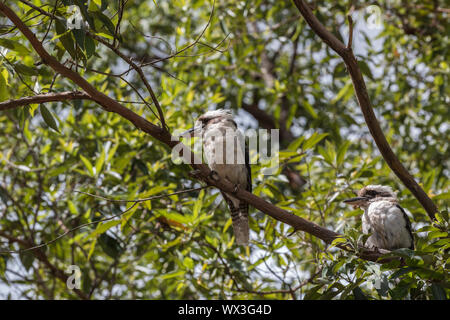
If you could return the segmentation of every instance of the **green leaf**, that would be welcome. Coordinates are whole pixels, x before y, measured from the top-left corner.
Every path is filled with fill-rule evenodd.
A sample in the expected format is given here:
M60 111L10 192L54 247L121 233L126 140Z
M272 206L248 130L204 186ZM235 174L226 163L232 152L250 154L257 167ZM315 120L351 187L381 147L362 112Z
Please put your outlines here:
M93 12L93 13L102 23L105 28L102 29L105 31L107 31L109 35L113 36L115 32L115 26L107 16L100 12L96 11L97 12Z
M179 277L185 274L185 271L181 270L177 271L174 271L166 274L160 277L161 280L165 280L173 278Z
M101 4L102 1L100 0L91 0L89 3L88 10L91 11L96 11L100 10Z
M185 257L183 261L183 265L188 269L193 270L194 266L194 261L189 257Z
M448 233L446 232L437 231L433 231L428 234L428 238L431 239L443 237L447 237L448 235Z
M8 91L7 88L7 79L5 79L3 72L0 72L0 101L4 101L8 99L9 97Z
M202 208L204 193L205 195L204 190L201 190L201 191L197 200L195 201L193 211L193 215L194 219L198 217Z
M92 242L90 248L87 259L89 261L93 253L97 242L97 238L95 238Z
M114 238L104 233L102 233L98 239L98 241L103 250L106 254L112 258L116 259L117 258L123 253L123 249L118 241Z
M0 185L0 198L3 202L6 205L9 198L7 190Z
M227 229L231 226L232 222L232 220L230 217L225 224L223 230L223 234L226 233Z
M67 202L70 213L75 214L73 215L77 215L78 213L78 211L76 207L72 201L70 200L67 201Z
M30 270L31 267L34 261L34 256L32 253L28 252L24 252L19 255L22 263L24 267L27 271Z
M95 34L98 35L98 36L106 38L112 40L114 39L114 37L105 33L100 32Z
M351 143L349 142L351 141L345 141L339 148L337 153L336 160L337 165L339 166L344 163L346 153Z
M348 100L349 94L350 93L351 93L352 84L351 81L347 81L346 83L341 89L335 97L331 101L332 105L333 104L342 99L345 97L344 102Z
M88 170L91 177L94 177L95 174L94 173L93 167L90 161L82 155L80 155L80 158Z
M402 276L403 275L415 270L417 268L409 267L404 267L406 268L402 268L394 272L390 277L390 279L395 279Z
M103 148L99 158L97 160L95 167L95 174L98 175L99 175L103 167L105 160L106 155L105 153L105 149Z
M368 299L364 294L360 287L357 287L352 290L355 300L368 300Z
M9 39L1 38L0 39L0 46L13 50L22 55L26 55L30 53L30 50L26 47L17 41Z
M347 239L342 237L337 237L339 238L334 239L331 244L330 247L331 248L332 248L338 245L343 244L347 242Z
M38 73L38 71L34 68L32 68L21 63L17 63L13 66L16 71L22 75L31 76L37 75Z
M314 132L311 136L311 137L307 139L303 145L303 149L309 149L313 147L328 135L328 133L318 134L320 133Z
M94 236L99 235L107 231L111 228L121 223L121 221L119 220L114 220L110 221L104 222L98 225L96 229L91 235Z
M75 49L75 43L73 39L71 31L66 29L65 24L58 19L56 19L55 22L55 29L56 33L60 36L59 40L63 46L67 51L73 59L77 60L77 53Z
M318 116L313 107L309 102L305 100L302 105L305 110L310 114L313 119L317 119L318 117Z
M83 51L85 48L85 41L86 37L85 32L83 29L74 29L70 31L73 33L71 34L73 34L77 44Z
M431 286L431 288L434 299L439 300L447 300L446 293L444 289L438 284L437 283L433 283Z
M51 112L46 108L44 104L41 104L39 108L40 110L41 115L48 126L57 132L60 133L58 129L58 126Z
M115 152L116 153L118 146L119 148L119 143L116 143L113 148L110 149L108 153L108 155L106 161L109 162L111 161L114 156Z
M369 66L368 65L364 60L360 60L359 59L358 64L362 73L366 75L372 80L374 80L374 78Z
M450 192L443 192L433 197L433 200L450 200Z
M94 55L96 47L94 40L91 37L87 36L85 38L85 42L84 46L86 51L86 55L88 59L89 58L93 55Z

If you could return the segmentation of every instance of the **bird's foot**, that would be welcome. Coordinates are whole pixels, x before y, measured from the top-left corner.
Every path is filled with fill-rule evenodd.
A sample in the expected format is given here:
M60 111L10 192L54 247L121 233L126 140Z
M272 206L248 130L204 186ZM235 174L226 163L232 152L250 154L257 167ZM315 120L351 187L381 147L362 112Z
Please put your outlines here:
M240 184L234 184L234 188L232 193L235 194L237 194L238 190L239 192Z
M381 254L385 254L390 253L390 251L385 249L379 248L375 246L371 248L374 252Z
M210 172L208 177L212 180L214 181L218 181L220 180L220 176L219 175L215 170L211 170L211 172Z
M198 178L201 172L201 170L197 169L195 170L193 170L188 173L191 176L195 178Z

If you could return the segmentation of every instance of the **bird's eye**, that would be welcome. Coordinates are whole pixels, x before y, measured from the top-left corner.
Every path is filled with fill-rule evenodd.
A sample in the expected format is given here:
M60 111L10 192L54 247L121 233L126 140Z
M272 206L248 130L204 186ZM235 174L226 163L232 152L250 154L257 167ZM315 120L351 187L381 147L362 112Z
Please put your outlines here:
M369 190L366 192L366 196L373 197L375 197L377 194L377 192L373 190Z

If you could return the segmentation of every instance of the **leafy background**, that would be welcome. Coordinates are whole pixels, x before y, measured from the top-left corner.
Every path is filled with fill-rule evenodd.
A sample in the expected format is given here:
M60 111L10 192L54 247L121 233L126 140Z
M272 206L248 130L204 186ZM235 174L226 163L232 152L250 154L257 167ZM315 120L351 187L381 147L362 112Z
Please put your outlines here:
M314 1L315 13L319 20L344 42L348 35L345 16L352 6L355 23L354 46L376 114L395 153L441 210L436 225L432 225L423 208L387 167L372 140L358 106L348 74L340 58L313 33L290 1L215 1L193 0L153 1L56 0L46 1L34 0L30 2L59 18L54 20L18 0L5 2L22 18L52 55L87 79L94 86L152 122L158 123L141 79L116 55L85 31L118 45L121 51L143 67L163 109L170 130L191 128L195 118L207 109L232 108L241 128L279 128L281 137L280 168L273 176L263 176L260 165L252 166L254 193L297 215L345 235L354 244L360 239L360 211L344 206L341 201L368 183L392 185L410 215L416 239L416 251L404 249L394 253L404 260L381 264L362 260L354 253L339 250L306 233L290 234L294 229L255 210L251 211L251 245L247 248L235 246L229 213L218 191L211 188L147 201L135 205L108 201L77 192L82 191L117 199L139 199L201 186L189 177L190 167L172 163L170 149L153 139L116 114L106 112L90 100L76 100L27 106L0 112L0 250L18 250L48 242L81 224L89 224L37 250L0 254L0 294L1 298L188 299L449 299L449 238L448 233L449 165L448 12L443 1L376 1L382 13L381 28L369 29L367 6L355 1ZM4 17L0 17L0 101L15 99L36 94L79 89L43 63L22 34ZM81 267L81 296L68 288L60 276L71 264ZM79 7L85 23L83 30L66 28L72 16L71 5ZM108 221L98 221L124 212L128 212Z

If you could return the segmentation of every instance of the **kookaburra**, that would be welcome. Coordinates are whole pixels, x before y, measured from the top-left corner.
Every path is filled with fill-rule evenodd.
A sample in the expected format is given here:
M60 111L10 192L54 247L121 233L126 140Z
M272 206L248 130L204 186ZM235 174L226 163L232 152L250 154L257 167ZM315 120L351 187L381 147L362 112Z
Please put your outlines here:
M210 169L221 177L226 179L235 185L236 189L241 188L250 192L252 191L251 178L251 172L249 161L248 150L245 145L245 140L232 117L231 111L222 109L209 111L202 115L196 120L194 128L188 131L192 134L201 133L204 155ZM248 216L249 208L247 203L237 198L231 194L222 192L222 194L228 205L231 212L232 224L237 245L247 245L249 240L249 223Z
M370 234L365 245L370 248L375 249L379 249L392 250L400 248L405 248L414 249L414 239L412 234L410 221L405 211L399 204L396 194L391 187L379 185L368 185L360 190L357 197L345 200L344 202L363 209L364 211L362 218L362 230L364 234Z

